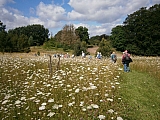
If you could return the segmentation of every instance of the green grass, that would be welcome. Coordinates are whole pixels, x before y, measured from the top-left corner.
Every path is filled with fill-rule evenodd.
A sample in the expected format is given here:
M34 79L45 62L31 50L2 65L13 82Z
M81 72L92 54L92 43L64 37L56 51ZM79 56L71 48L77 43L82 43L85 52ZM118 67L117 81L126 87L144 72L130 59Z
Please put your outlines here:
M156 120L160 119L160 82L159 80L152 77L148 74L147 73L139 72L133 70L132 72L128 73L124 73L121 75L122 79L121 84L121 88L119 91L119 93L122 99L122 101L120 104L122 110L121 113L123 119L132 120Z

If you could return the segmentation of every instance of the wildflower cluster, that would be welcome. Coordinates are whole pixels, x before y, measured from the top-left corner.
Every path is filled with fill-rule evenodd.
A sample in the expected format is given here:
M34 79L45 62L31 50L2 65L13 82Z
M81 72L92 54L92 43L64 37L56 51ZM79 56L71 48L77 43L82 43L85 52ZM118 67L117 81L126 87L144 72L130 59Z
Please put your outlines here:
M76 59L61 60L60 69L56 71L53 71L53 75L50 77L48 66L48 59L43 57L23 59L22 58L5 56L1 59L0 78L0 112L1 118L5 120L10 119L37 119L41 120L46 119L100 119L116 119L123 120L120 116L118 111L116 111L115 105L117 101L122 100L116 96L115 97L115 92L120 88L119 75L121 72L118 65L111 63L108 59L99 61L93 60L89 62L85 60L80 59Z

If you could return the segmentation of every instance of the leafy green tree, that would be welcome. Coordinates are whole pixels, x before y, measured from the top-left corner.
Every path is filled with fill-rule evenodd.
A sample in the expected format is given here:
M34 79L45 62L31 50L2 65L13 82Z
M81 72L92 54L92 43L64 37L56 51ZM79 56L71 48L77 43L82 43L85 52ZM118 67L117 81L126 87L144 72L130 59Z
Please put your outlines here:
M76 57L77 56L81 55L81 42L79 41L77 42L76 43L74 46L73 53Z
M2 25L4 24L0 21L0 32L5 31L6 27L6 25Z
M7 34L7 32L3 31L1 31L0 34L0 50L1 52L5 52L7 43L7 38L6 40Z
M78 27L75 31L76 35L78 35L80 39L81 42L84 41L88 44L89 42L88 43L89 38L88 29L85 27L82 26Z
M101 42L99 43L99 47L96 52L102 52L100 53L104 56L110 56L111 50L112 52L112 47L110 41L105 40L107 39L102 38Z
M110 38L113 47L114 47L118 50L123 51L126 49L130 51L132 53L138 55L143 55L147 56L156 55L160 55L160 4L157 4L149 8L143 7L137 11L132 14L128 15L124 22L123 21L123 26L117 26L114 28L112 30Z
M18 43L18 35L16 34L8 33L7 36L8 41L10 41L9 44L10 42L10 46L11 52L18 52L17 41Z
M97 45L97 47L100 41L101 41L101 37L98 35L94 36L93 36L88 40L90 41L88 41L90 45Z
M18 39L17 46L19 52L28 52L29 45L28 42L28 37L26 35L22 34L23 35L20 35Z
M126 33L126 37L128 44L129 49L132 51L134 51L134 54L143 55L160 55L160 19L160 5L156 4L148 9L145 7L144 7L139 10L128 16L124 22L124 25ZM134 47L131 47L132 46Z
M32 36L30 36L28 42L29 46L33 46L34 45L34 41Z
M127 44L128 44L126 40L126 31L125 33L124 27L119 25L120 26L116 26L116 27L112 29L111 33L112 35L110 37L111 43L114 48L116 48L117 51L122 51L126 49L127 49Z
M23 35L25 35L29 38L32 36L33 38L31 46L32 45L43 45L44 42L48 41L49 31L48 29L44 28L44 26L42 25L38 25L38 24L36 25L30 25L22 27L19 27L12 30L9 30L8 33L17 34L18 36ZM31 43L31 41L30 41L31 39L28 39L28 42Z
M89 54L87 52L87 45L85 41L80 42L82 41L77 41L77 42L74 46L73 54L77 56L80 56L82 54L82 50L85 54Z

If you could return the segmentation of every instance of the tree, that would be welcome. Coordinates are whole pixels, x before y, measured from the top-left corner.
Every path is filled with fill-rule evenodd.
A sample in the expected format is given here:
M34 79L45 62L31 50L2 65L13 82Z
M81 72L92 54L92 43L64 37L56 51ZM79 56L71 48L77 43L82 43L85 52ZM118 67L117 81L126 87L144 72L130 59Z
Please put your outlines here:
M70 24L72 25L66 25L64 26L62 31L61 34L60 40L62 44L66 47L68 46L69 48L73 49L73 46L76 42L78 38L77 37L75 33L75 30L74 25Z
M0 32L5 31L6 27L6 25L2 25L4 24L0 21Z
M127 42L129 43L128 46L132 52L133 50L135 54L142 55L160 55L160 16L160 3L158 6L157 4L148 9L145 7L144 7L139 10L128 16L124 22L124 25L126 33L126 39L128 40ZM133 46L135 47L130 47Z
M127 46L126 37L126 33L123 26L119 25L120 26L116 26L116 27L112 29L111 33L112 35L110 37L111 43L114 48L116 48L117 51L123 51L128 48L126 48Z
M85 54L89 54L87 52L87 45L85 41L83 41L81 42L80 40L75 43L77 44L74 44L74 48L73 53L74 55L79 56L82 54L82 50Z
M22 35L26 35L28 38L32 36L33 38L32 42L33 44L32 43L33 47L35 45L44 45L42 44L46 41L48 41L49 31L48 29L44 28L44 26L42 25L38 25L38 24L36 25L30 25L23 27L19 27L12 30L9 30L8 33L17 34L18 36ZM31 39L27 39L29 40ZM28 41L30 42L32 41Z
M23 34L19 36L17 43L17 47L19 52L29 52L30 51L28 41L28 37L25 35Z
M33 46L34 45L34 41L32 36L30 36L28 42L29 46Z
M112 48L109 40L108 42L106 39L102 38L101 42L99 43L99 47L96 52L102 52L100 53L104 56L110 56L111 50L112 52Z
M1 31L0 34L0 50L1 52L5 52L7 43L7 38L6 40L7 34L7 32L3 31Z
M85 27L82 26L78 27L75 31L76 35L78 35L80 39L81 42L84 41L88 44L89 42L88 43L89 38L88 29Z
M99 35L95 35L97 36L93 36L88 40L90 41L88 41L90 45L98 45L102 39L101 38Z
M130 51L132 53L138 55L143 55L147 56L156 55L160 55L160 4L156 4L148 9L146 7L142 7L141 9L137 11L132 14L128 15L124 22L123 21L123 26L117 26L114 28L112 30L110 38L112 45L118 50L123 51L126 49Z

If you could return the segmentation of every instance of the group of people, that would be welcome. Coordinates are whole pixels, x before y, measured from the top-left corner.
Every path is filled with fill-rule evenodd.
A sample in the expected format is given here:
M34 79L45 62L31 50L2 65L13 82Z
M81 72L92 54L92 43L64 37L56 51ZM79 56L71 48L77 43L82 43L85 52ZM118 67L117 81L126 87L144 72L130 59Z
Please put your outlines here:
M123 53L122 58L122 62L124 69L123 67L124 71L125 72L129 72L130 70L129 63L133 62L130 56L130 55L126 49ZM111 57L111 61L114 63L116 63L117 59L117 55L114 53L116 52L112 52Z

